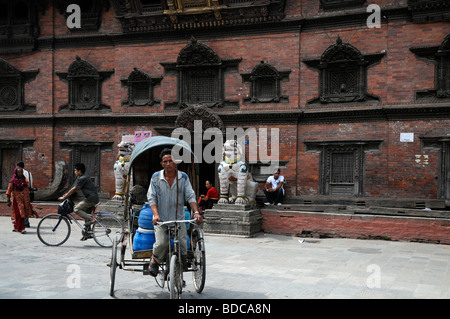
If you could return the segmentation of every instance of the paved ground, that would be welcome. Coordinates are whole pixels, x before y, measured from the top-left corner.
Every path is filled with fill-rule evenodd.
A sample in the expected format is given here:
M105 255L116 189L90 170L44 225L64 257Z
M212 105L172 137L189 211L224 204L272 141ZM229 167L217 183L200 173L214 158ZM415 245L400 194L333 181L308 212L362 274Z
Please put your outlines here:
M344 239L307 239L303 243L301 238L267 234L262 234L254 238L243 238L206 235L207 275L206 286L202 294L196 294L189 273L186 280L187 286L183 294L183 299L259 299L360 298L450 298L450 246L418 243ZM0 299L19 298L109 298L109 269L106 265L110 258L111 250L99 247L91 240L81 243L79 229L74 229L68 242L59 247L47 247L40 242L36 235L37 219L31 219L32 228L25 234L13 233L9 217L0 217ZM168 298L168 292L158 287L152 277L117 269L115 298L122 299Z

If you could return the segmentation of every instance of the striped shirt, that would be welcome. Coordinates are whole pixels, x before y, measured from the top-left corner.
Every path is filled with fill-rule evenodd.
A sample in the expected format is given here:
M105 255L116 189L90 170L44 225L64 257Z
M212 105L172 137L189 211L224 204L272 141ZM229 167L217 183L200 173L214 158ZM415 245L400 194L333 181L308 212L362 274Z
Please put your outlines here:
M147 195L150 206L157 205L158 213L161 221L174 220L176 202L177 184L174 182L170 188L169 184L164 177L164 170L153 173ZM196 202L196 196L189 179L188 175L184 172L178 171L178 207L177 212L178 220L184 220L185 216L184 210L185 200L189 203Z

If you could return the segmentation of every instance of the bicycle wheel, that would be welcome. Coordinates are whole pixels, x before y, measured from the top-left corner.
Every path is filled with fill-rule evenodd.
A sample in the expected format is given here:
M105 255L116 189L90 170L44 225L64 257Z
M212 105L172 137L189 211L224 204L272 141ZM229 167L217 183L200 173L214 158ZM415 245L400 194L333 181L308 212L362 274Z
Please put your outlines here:
M193 270L193 281L194 287L197 293L201 293L204 289L206 276L206 255L204 247L204 243L202 239L201 241L197 241L196 245L194 248L194 257L192 265Z
M112 247L114 238L120 235L123 231L123 226L121 222L118 218L111 214L105 213L99 213L96 218L96 221L93 225L92 230L92 234L94 239L97 244L103 247Z
M169 272L170 280L170 284L169 288L170 292L170 299L181 299L182 289L182 277L181 279L182 273L181 264L178 259L177 255L172 255L171 259L170 260L170 274Z
M112 253L110 264L110 296L114 296L114 292L115 280L116 270L118 266L117 259L117 238L113 238Z
M69 237L71 233L71 227L67 217L63 216L59 214L49 214L41 219L37 227L37 234L40 241L46 245L51 246L58 246L66 242Z

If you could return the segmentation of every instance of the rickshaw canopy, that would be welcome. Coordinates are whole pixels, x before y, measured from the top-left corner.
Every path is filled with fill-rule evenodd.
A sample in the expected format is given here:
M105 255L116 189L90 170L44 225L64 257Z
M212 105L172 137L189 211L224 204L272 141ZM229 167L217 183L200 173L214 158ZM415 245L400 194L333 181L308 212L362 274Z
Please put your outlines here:
M145 139L139 142L135 147L131 155L129 166L128 175L132 172L133 161L145 152L153 148L158 147L172 147L177 145L190 152L195 162L195 167L198 173L198 162L195 160L196 158L191 148L186 142L182 140L164 136L154 136Z

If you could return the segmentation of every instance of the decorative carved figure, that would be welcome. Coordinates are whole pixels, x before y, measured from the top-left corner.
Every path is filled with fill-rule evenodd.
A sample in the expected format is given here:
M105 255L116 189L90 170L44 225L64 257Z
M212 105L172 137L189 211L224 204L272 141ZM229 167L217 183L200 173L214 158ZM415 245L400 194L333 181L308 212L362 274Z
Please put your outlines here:
M254 181L250 173L246 164L243 160L243 150L241 145L235 140L227 140L224 144L223 148L224 152L224 157L218 168L218 172L220 184L220 195L219 204L235 203L236 204L254 204L258 187L258 183Z
M116 192L112 199L115 200L122 200L124 193L124 189L126 185L126 176L129 169L129 163L131 156L131 154L134 148L134 143L121 141L118 145L119 150L117 159L114 165L114 169ZM130 180L130 184L132 184L132 180Z

